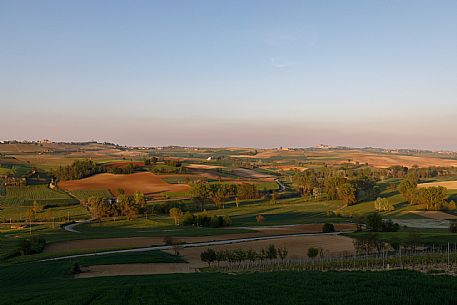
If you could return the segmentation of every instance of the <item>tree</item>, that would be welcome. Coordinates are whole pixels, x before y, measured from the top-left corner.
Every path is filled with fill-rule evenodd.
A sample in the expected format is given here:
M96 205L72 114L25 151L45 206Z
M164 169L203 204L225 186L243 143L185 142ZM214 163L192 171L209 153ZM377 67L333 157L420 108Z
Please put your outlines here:
M288 253L288 250L285 248L278 248L277 251L278 255L281 260L283 260L287 257Z
M457 206L454 200L451 200L448 205L447 208L449 210L456 210L457 208Z
M236 186L236 196L240 198L241 199L256 199L260 196L256 186L254 184L248 183L242 183Z
M195 222L195 218L193 214L189 212L186 212L183 217L183 222L182 222L184 226L193 225Z
M216 261L217 257L216 251L210 248L207 249L201 253L200 257L202 261L208 263L209 268L210 267L212 262Z
M348 205L352 205L356 203L357 201L356 194L357 190L356 189L351 183L348 182L341 185L338 190L338 194L341 200Z
M418 195L418 200L421 204L425 204L427 210L441 210L445 205L446 201L448 197L448 193L446 188L441 186L432 186L434 187L422 188L420 189Z
M203 211L205 204L207 204L210 200L210 192L209 187L207 182L202 181L198 181L195 183L191 184L190 194L194 201L196 201L200 206L201 211Z
M33 203L32 209L35 214L41 211L42 208L38 205L37 201L35 200Z
M272 244L270 244L267 248L265 252L266 253L266 257L269 259L276 259L277 257L277 251L276 247Z
M377 213L370 213L366 218L366 223L367 229L371 231L376 232L382 231L382 224L383 220L381 214Z
M417 192L417 178L415 175L409 174L408 175L405 179L403 179L399 185L398 190L400 193L404 198L406 200L411 204L416 204Z
M373 232L395 232L399 230L400 226L392 221L391 219L385 220L383 220L382 215L376 212L369 214L366 218L366 223L367 229Z
M122 194L117 197L117 204L122 214L122 215L127 216L128 220L132 220L137 214L138 210L137 206L135 204L133 197L128 195Z
M300 192L303 196L309 196L312 192L314 188L314 187L318 186L318 183L316 175L312 171L308 170L309 171L301 172L296 172L292 178L293 185L296 190Z
M144 209L146 202L144 193L138 191L134 193L133 197L135 205L136 205L142 209Z
M335 232L335 229L333 224L331 223L325 223L322 228L322 232L324 233L328 233Z
M311 247L312 248L308 248L307 255L310 258L315 258L319 253L319 249Z
M178 208L171 208L169 212L170 216L174 221L175 225L179 225L180 224L183 217L183 212Z
M455 222L451 222L449 227L449 231L452 233L457 233L457 222L453 221Z
M261 223L265 221L265 217L262 215L257 215L256 218L257 223Z
M277 201L277 193L275 192L273 192L271 196L270 203L271 204L275 204L279 203Z
M375 202L374 205L375 209L378 211L392 211L395 209L393 205L390 203L389 199L385 198L380 198L378 197Z
M338 191L341 185L342 185L347 182L347 179L346 179L342 177L328 177L328 178L324 180L324 189L325 191L328 195L330 200L334 200L339 199L339 195Z

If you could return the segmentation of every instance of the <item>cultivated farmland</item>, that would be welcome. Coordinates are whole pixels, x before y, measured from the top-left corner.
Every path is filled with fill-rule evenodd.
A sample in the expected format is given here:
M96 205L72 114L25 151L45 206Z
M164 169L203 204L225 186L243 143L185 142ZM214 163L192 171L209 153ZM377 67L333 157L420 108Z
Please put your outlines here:
M147 172L142 172L126 175L104 174L96 175L85 179L70 181L64 181L59 183L59 187L69 191L82 190L95 190L108 189L112 194L116 194L118 189L120 188L124 189L127 193L132 194L137 191L142 192L147 195L156 196L164 192L180 192L189 190L189 186L184 184L169 184L162 180L160 176Z

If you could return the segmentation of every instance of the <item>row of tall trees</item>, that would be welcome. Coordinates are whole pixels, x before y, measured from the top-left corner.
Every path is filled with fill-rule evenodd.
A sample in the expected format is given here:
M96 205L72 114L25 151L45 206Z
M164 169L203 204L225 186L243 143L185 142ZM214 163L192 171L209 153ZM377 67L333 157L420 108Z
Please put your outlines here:
M379 194L379 190L376 185L376 181L369 177L356 175L351 179L340 175L343 173L334 169L326 168L324 171L320 170L307 170L303 172L296 172L292 178L293 185L297 191L301 193L305 197L318 199L320 198L319 194L325 193L328 199L333 200L338 199L344 201L347 205L351 205L363 200L367 200L375 198Z
M190 193L195 202L199 204L202 212L206 204L213 204L220 208L224 208L225 202L230 199L235 199L238 205L239 199L253 199L260 198L260 194L257 188L254 184L246 183L237 184L233 183L208 183L204 181L197 181L191 185Z
M61 180L76 180L88 177L103 172L102 167L91 160L75 160L71 165L65 166L61 166L53 172L54 176Z
M237 262L241 263L243 261L254 261L270 259L285 259L288 254L288 250L285 248L278 248L272 244L266 248L262 249L258 252L250 249L248 250L241 249L229 250L220 250L220 251L209 248L201 253L201 260L211 266L211 263L216 262L218 263L223 262Z

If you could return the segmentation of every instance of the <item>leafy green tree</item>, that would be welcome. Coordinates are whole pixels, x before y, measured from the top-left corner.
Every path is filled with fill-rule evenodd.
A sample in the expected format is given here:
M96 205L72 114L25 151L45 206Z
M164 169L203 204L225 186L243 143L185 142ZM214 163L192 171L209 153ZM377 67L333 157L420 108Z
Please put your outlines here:
M315 258L319 253L319 249L311 247L312 248L308 248L307 255L310 258Z
M411 204L416 204L417 202L417 185L418 181L416 176L411 174L407 174L409 175L404 179L403 179L399 185L398 190L400 193L404 198L406 200Z
M341 200L347 205L352 205L356 203L357 199L356 195L357 191L356 188L350 183L348 182L341 185L338 190L338 194Z
M132 220L137 214L138 210L136 205L135 204L133 197L125 194L122 194L117 197L117 204L122 214L128 218L128 220Z
M383 220L381 214L377 213L372 213L366 216L366 223L367 229L374 232L378 232L382 231Z
M201 211L203 211L205 206L205 205L209 203L211 198L211 194L209 186L207 182L202 181L198 181L195 183L191 184L190 194L194 201L196 201L200 206Z
M277 257L277 250L275 246L276 245L271 244L267 247L266 252L266 257L269 259L276 259Z
M418 195L418 199L421 204L425 204L427 210L441 210L445 206L448 196L448 192L446 188L441 186L432 186L434 187L420 188Z
M182 219L183 219L183 212L178 208L171 208L169 212L170 216L174 221L175 225L179 225L180 224Z
M322 232L324 233L328 233L335 232L335 229L333 224L331 223L325 223L322 228Z
M391 204L388 198L380 198L378 197L375 202L374 205L375 209L378 211L391 211L395 210L394 206Z

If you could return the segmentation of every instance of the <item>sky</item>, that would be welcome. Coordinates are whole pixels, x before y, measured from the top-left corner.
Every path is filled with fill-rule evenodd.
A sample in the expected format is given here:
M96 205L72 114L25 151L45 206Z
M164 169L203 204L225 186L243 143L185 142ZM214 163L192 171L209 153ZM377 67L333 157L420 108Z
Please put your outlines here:
M307 147L320 143L358 147L412 148L457 150L456 116L457 106L457 1L398 1L336 1L199 0L129 1L0 1L0 113L0 140L36 140L45 138L57 141L105 141L141 146L184 145L188 146Z

